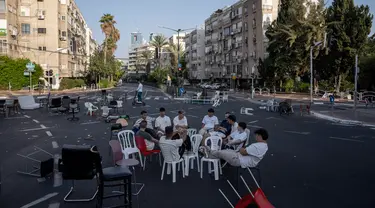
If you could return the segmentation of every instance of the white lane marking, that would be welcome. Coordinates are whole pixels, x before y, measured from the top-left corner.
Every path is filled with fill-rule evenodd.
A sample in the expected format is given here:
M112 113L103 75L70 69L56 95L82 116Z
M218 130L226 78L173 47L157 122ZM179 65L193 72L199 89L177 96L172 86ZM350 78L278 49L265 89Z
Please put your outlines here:
M375 130L375 128L370 128L373 130Z
M58 143L55 141L52 142L52 147L55 149L59 147Z
M32 202L21 207L22 208L28 208L36 205L49 199L59 194L56 192L53 193L51 193L44 196L43 197L36 200Z
M306 135L310 134L310 132L304 132L290 131L283 131L287 133L297 134Z
M100 123L100 121L95 121L91 122L82 123L79 125L84 125L95 124Z
M44 130L48 128L46 127L42 128L37 128L29 129L19 130L22 132L33 131L40 130Z
M349 139L345 138L335 137L328 137L331 139L341 140L345 141L358 142L362 143L365 141L357 140Z
M248 127L257 128L262 128L264 127L253 125L247 125Z
M52 133L50 131L46 131L46 134L50 137L52 137Z
M36 123L40 123L38 120L34 119L32 120Z
M198 118L198 116L190 115L185 115L187 116L195 118Z
M168 100L169 98L168 97L164 97L164 100Z
M46 126L42 125L40 125L42 129L43 127L44 129L47 128Z
M159 97L155 97L155 100L159 100Z
M48 208L59 208L60 207L60 203L56 202L55 203L49 204Z
M266 120L275 119L279 119L281 118L269 117L267 118L266 119Z
M127 97L127 100L133 99L135 97Z
M150 97L146 97L145 100L150 100L152 98Z
M318 105L324 105L324 103L322 102L313 102L313 104Z
M24 115L24 117L28 118L32 118L30 116L26 115Z
M257 120L253 121L247 123L251 124L256 123L259 121Z

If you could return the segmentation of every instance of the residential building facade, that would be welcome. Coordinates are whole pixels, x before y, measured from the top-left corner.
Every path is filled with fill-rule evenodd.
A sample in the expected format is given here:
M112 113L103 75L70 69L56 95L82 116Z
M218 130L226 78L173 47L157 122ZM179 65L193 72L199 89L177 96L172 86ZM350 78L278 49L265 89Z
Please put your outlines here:
M204 60L205 54L205 29L203 28L199 28L201 29L196 29L191 32L185 36L185 55L186 67L188 68L189 74L189 78L192 79L207 79L209 75L209 74L205 73L205 58Z
M150 65L150 69L152 69L155 67L155 63L151 60L146 60L144 56L143 55L144 52L149 51L153 53L155 51L155 47L151 46L147 43L138 46L134 48L129 53L128 66L128 70L133 71L135 70L140 71L147 71L147 66L148 62Z
M260 57L262 59L267 56L266 49L268 41L265 36L266 31L271 22L277 18L279 0L241 0L230 6L216 11L205 21L205 74L214 79L231 79L231 87L237 84L235 80L248 79L258 74L257 69L257 64Z
M142 33L138 32L132 32L131 35L131 49L133 49L143 44L143 38Z
M62 78L67 77L76 77L81 75L81 73L87 69L88 59L93 50L89 50L96 47L92 36L81 12L73 0L61 0L57 1L41 0L6 0L6 11L7 50L6 54L11 57L18 58L28 58L33 62L40 64L45 72L45 78L46 82L52 84L52 88L58 88ZM49 75L48 71L54 72Z

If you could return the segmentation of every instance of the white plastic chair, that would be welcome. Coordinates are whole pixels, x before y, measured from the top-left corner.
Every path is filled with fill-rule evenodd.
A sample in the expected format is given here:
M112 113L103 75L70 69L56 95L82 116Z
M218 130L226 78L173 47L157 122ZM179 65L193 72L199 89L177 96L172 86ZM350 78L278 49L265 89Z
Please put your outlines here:
M201 162L201 170L200 175L202 179L203 177L203 164L204 162L208 162L208 170L209 174L212 172L214 172L215 176L215 180L219 180L219 173L222 174L221 162L220 159L215 159L202 157ZM212 151L216 151L221 150L222 144L222 140L220 137L216 136L209 136L205 141L205 146L209 146L211 150ZM212 171L211 167L211 163L212 163L214 167ZM210 143L210 145L207 144Z
M85 106L87 109L87 114L91 116L94 115L92 114L98 110L98 107L94 106L92 103L88 102L87 103L86 101Z
M240 112L240 114L248 115L252 115L251 116L255 114L251 113L254 109L252 108L247 108L241 107Z
M228 102L229 100L229 96L227 92L223 92L222 101L224 102Z
M130 130L123 130L125 131L121 131L117 134L119 142L120 142L122 151L124 158L125 159L129 159L129 156L134 154L138 154L140 163L141 163L142 168L144 166L141 153L140 152L136 145L135 140L134 132Z
M109 115L110 110L112 109L107 106L103 106L102 108L101 106L102 113L102 117L107 118Z
M195 134L189 137L192 145L192 151L187 153L183 155L185 163L185 175L188 176L189 174L189 167L191 161L191 169L195 168L194 167L194 161L196 158L198 172L200 172L199 156L198 151L199 153L199 147L203 138L203 136L199 134Z
M190 138L191 137L197 133L197 129L192 128L188 128L190 129L187 129L187 134Z
M167 174L170 174L171 166L172 168L172 182L175 183L176 181L176 172L177 172L176 168L176 164L178 164L178 171L180 168L181 163L182 165L182 171L183 179L185 176L184 159L182 158L176 160L172 155L172 150L178 147L174 146L176 145L160 142L159 145L164 159L161 176L161 180L163 180L166 163L168 165L167 170Z

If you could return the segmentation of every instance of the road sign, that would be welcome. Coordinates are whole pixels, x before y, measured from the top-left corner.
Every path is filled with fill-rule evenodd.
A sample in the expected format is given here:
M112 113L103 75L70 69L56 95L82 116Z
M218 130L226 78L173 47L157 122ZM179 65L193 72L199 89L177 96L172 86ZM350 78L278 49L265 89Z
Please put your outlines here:
M30 74L30 72L28 71L24 71L24 76L29 76Z
M182 66L182 64L180 62L178 65L178 68L181 68Z
M179 71L183 70L181 69L183 68L178 68Z
M26 69L27 67L28 71L34 71L35 67L36 66L32 63L30 62L26 64Z

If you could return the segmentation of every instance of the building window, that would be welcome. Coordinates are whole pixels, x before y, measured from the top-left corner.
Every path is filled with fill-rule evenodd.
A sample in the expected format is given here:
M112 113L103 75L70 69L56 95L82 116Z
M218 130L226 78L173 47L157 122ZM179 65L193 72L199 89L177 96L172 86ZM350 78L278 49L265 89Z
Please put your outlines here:
M66 31L62 31L62 36L65 37L66 37L67 33L66 35Z
M66 20L66 16L61 16L61 18L64 22Z
M0 53L7 53L7 40L0 40Z
M36 0L39 2L43 2L45 0Z
M21 7L20 11L21 9L21 16L30 16L30 7L22 6Z
M256 8L256 4L254 2L252 5L252 9L255 13Z
M46 51L46 47L44 46L39 46L39 50L42 51Z
M38 33L41 34L46 34L46 28L38 28Z
M30 28L30 24L28 24L22 23L21 26L21 30L22 34L30 34L31 33L30 30L31 32Z
M5 0L0 0L0 13L5 13L6 11L6 7Z

